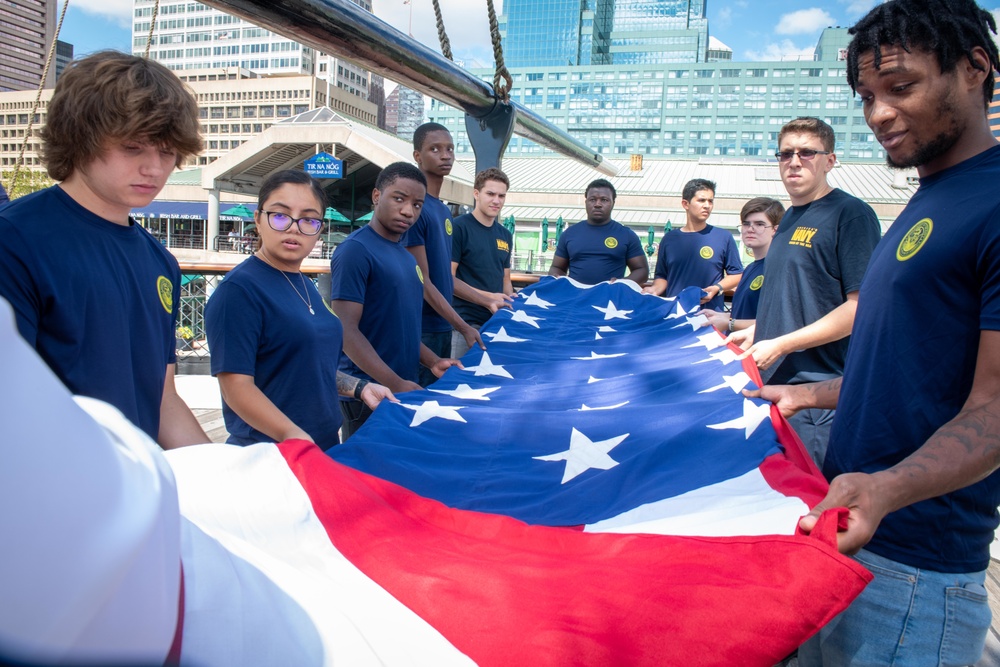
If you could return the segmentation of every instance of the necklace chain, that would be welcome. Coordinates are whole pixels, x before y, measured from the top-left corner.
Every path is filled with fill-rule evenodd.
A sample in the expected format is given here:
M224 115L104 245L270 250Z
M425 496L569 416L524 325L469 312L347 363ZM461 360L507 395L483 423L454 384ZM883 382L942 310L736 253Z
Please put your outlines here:
M302 273L298 272L301 280L305 297L301 294L299 292L285 272L277 267L265 256L263 252L259 252L258 255L263 261L276 270L284 277L290 286L303 303L306 305L311 315L315 315L315 312L311 304L311 300L305 283L305 279Z

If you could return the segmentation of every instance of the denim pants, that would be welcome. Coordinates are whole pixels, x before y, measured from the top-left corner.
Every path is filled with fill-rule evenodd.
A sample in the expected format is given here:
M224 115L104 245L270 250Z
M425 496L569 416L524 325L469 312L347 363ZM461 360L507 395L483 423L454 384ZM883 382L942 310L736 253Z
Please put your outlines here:
M836 617L800 648L798 654L800 667L828 666L877 667L943 667L973 665L980 658L991 621L985 586L985 571L966 574L942 573L914 568L863 550L854 557L876 576L849 608Z
M438 356L442 358L451 358L451 351L452 331L446 332L427 332L423 333L421 339L423 344ZM427 387L438 379L429 368L421 365L419 371L418 383L423 387Z

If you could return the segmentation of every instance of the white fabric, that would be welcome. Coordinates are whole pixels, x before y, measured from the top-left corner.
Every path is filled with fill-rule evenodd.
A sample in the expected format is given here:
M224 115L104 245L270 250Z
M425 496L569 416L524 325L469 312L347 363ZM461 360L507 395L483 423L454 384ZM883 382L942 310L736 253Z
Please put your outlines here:
M0 656L38 662L91 661L159 664L165 658L172 642L178 611L180 540L177 501L171 473L155 445L111 406L89 399L79 399L79 405L16 331L9 305L0 298L0 536Z
M586 532L640 533L716 537L745 535L793 534L798 519L809 512L808 506L800 499L783 495L772 488L757 468L739 477L690 491L681 495L641 506L612 518L586 526Z
M434 629L364 575L333 547L304 490L274 444L259 444L244 448L227 445L204 445L166 453L177 480L184 525L184 563L187 588L182 665L362 665L393 664L466 665L473 664Z

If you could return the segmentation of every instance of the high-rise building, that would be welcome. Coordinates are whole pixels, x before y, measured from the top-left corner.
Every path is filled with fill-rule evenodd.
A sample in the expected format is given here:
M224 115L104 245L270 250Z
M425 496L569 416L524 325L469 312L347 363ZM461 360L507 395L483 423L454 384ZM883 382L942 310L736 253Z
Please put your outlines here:
M398 84L395 89L385 98L386 122L386 130L395 134L399 137L407 140L411 139L414 132L424 121L424 99L422 94Z
M56 0L3 0L0 4L0 92L37 89L41 81L44 67L54 35L56 22ZM50 67L45 83L46 87L53 85L55 80L55 64Z
M57 82L62 73L74 57L74 45L60 40L57 40L56 44L55 59L55 78Z
M314 75L350 93L365 99L369 97L370 73L344 59L322 53L237 17L197 2L173 0L160 0L149 56L177 72L229 70L233 72L247 70L259 75ZM133 53L144 54L148 39L155 0L133 0ZM350 0L370 13L370 0Z
M706 0L506 0L500 22L506 64L510 67L546 67L687 62L704 62L708 51L708 20L705 14Z
M881 161L885 155L866 126L860 101L847 86L845 55L849 37L845 28L827 28L821 35L813 56L770 62L735 62L724 58L711 62L656 64L649 63L578 66L526 66L509 68L515 85L510 97L599 153L610 156L638 154L675 157L728 156L768 157L775 153L780 126L798 116L821 116L834 128L839 159L855 161ZM432 99L428 117L450 128L459 154L472 151L465 132L464 112ZM507 151L511 155L542 155L546 150L525 138L513 137ZM469 70L491 84L493 68Z

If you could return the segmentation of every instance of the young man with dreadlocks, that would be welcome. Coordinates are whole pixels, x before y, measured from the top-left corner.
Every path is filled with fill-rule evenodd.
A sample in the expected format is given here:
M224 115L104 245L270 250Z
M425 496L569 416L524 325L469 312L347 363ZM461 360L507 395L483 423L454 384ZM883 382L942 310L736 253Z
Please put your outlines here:
M785 415L806 407L838 407L823 472L832 480L828 495L799 525L811 531L821 511L847 507L847 527L838 537L840 550L855 557L877 576L859 598L799 650L800 665L969 665L979 660L991 619L984 584L1000 499L1000 257L1000 146L991 134L986 114L1000 60L990 32L996 33L995 19L971 0L891 0L876 7L853 28L848 54L848 82L863 101L866 120L894 168L917 167L921 186L875 250L864 279L843 379L810 385L765 387L761 395L776 401Z

